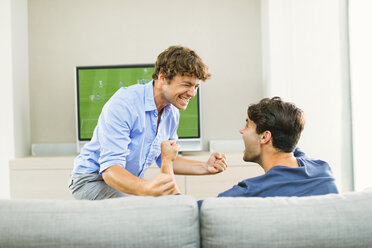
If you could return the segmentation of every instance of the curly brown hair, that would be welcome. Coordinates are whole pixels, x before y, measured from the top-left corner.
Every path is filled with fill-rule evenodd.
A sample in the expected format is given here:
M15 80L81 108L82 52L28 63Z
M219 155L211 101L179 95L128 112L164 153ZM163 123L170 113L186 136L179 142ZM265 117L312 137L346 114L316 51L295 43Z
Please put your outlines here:
M274 97L272 98L264 98L257 104L249 105L248 112L248 116L256 125L256 133L260 134L266 131L270 131L272 135L272 143L275 148L284 152L293 152L299 140L302 131L304 130L305 120L302 110L298 108L292 103L282 101L280 97Z
M158 79L159 73L163 73L168 82L171 80L177 75L195 77L202 81L206 81L211 75L207 66L203 62L201 58L196 54L196 52L188 48L180 46L171 46L161 53L158 57L155 66L154 72L152 76L154 80Z

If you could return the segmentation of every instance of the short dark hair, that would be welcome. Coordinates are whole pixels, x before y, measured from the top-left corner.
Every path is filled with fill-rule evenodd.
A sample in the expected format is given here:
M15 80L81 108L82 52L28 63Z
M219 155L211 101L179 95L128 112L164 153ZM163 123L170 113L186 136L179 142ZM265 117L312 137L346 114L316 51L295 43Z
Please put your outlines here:
M291 103L282 101L280 97L275 97L271 98L264 98L259 103L248 106L248 116L256 125L256 131L259 135L265 131L270 131L272 135L272 144L277 149L284 152L293 152L297 144L304 127L305 121L303 111Z
M162 72L167 80L172 80L174 76L178 75L185 76L195 77L202 81L206 81L211 75L207 66L203 62L201 58L196 54L196 52L188 48L180 46L171 46L160 54L157 59L152 77L155 81Z

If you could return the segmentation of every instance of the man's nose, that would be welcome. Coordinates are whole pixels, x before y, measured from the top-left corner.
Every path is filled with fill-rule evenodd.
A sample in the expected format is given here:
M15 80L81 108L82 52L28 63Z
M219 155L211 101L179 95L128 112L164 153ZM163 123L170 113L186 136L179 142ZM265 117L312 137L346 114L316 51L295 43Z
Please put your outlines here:
M197 89L193 87L191 87L188 92L189 95L193 97L196 95Z
M243 129L245 128L242 128L239 130L240 134L243 134Z

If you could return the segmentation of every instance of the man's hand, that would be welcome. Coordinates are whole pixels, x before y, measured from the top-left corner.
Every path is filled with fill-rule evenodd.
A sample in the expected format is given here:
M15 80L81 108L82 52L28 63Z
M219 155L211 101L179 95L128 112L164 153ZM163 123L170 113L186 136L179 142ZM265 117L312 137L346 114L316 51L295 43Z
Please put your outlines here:
M174 161L176 159L180 145L175 142L177 141L173 140L166 140L161 143L161 154L162 160Z
M219 173L225 170L226 170L227 166L226 160L226 156L225 154L221 154L217 152L212 154L211 155L209 159L206 163L205 165L208 172L208 173L213 174Z
M174 175L162 173L152 180L148 181L141 178L135 176L125 169L119 165L114 165L110 167L103 171L102 176L106 184L120 191L125 193L144 196L148 195L155 196L167 195L172 194L179 193L179 191L175 181Z
M179 189L175 181L173 166L173 161L176 159L180 145L175 142L177 141L173 140L166 140L168 141L163 141L161 145L161 172L164 174L170 175L173 179L175 185L172 192L168 194L176 194L180 193Z
M179 192L178 188L176 184L174 176L172 175L162 173L155 178L147 183L146 188L146 195L159 196L161 196L175 194L174 192Z

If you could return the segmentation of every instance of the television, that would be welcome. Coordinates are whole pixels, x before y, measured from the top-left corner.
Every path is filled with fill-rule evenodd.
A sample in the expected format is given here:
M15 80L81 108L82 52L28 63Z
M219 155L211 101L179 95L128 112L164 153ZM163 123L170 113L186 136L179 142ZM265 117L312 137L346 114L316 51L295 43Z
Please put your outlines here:
M79 153L81 148L91 139L103 106L120 87L127 87L136 84L145 84L151 81L154 68L154 64L137 64L133 65L92 66L77 66L75 71L76 87L76 120L77 152ZM179 126L177 132L179 138L178 142L181 146L180 151L198 151L202 150L201 127L201 97L200 88L194 98L190 101L186 110L180 110L180 117Z

